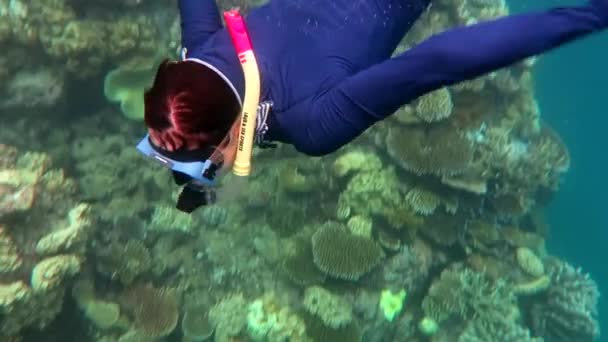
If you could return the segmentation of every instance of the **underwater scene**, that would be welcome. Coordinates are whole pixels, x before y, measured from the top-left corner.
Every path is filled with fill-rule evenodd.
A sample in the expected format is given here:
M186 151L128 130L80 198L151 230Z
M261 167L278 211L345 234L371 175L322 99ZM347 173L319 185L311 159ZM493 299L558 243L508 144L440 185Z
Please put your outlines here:
M605 168L605 107L608 49L606 33L521 62L475 79L435 90L406 105L340 149L323 157L305 156L289 145L254 150L249 181L228 199L185 214L175 208L180 192L168 170L147 160L134 148L146 132L143 99L163 58L179 59L181 42L177 0L0 0L0 342L146 342L150 341L387 342L588 342L606 340L606 301L600 294L608 290L608 249ZM436 0L415 23L394 52L399 54L438 32L503 16L558 5L555 1ZM218 0L220 10L238 7L244 13L264 4L261 0ZM221 183L236 183L236 176L228 173Z

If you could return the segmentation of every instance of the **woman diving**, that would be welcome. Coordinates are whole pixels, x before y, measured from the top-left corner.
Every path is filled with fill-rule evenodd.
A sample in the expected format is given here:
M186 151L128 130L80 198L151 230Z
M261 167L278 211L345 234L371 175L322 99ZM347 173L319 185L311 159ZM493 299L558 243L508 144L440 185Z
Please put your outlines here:
M431 5L432 0L272 0L267 4L253 10L246 17L247 27L260 69L261 87L256 133L256 144L263 147L274 141L290 144L306 155L318 156L330 153L351 141L377 122L391 115L400 107L433 90L484 75L608 27L608 0L592 0L580 6L554 8L543 12L507 16L473 25L455 28L435 35L402 53L391 57L396 47L417 19ZM173 164L206 163L220 150L224 166L230 164L237 145L226 143L237 124L245 91L245 78L229 32L223 26L215 0L179 0L182 29L183 57L181 61L164 61L159 68L153 85L145 95L145 120L149 134L139 145L142 153L151 150L172 160ZM193 176L187 171L170 166L174 170L178 184L187 183ZM203 168L212 178L216 168Z

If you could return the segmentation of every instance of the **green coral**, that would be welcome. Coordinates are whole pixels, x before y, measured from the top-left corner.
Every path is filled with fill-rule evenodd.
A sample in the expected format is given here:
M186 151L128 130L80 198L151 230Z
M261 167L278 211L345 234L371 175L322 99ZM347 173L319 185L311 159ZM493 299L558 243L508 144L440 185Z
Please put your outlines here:
M398 316L402 309L406 297L406 293L404 289L401 289L399 292L395 293L388 289L382 291L380 297L379 306L385 317L388 321L393 321L394 318Z
M132 62L121 66L109 72L104 79L104 94L109 101L119 103L121 111L125 117L134 120L143 120L144 114L144 92L152 85L156 72L157 60L153 58L149 59L143 59L135 63Z

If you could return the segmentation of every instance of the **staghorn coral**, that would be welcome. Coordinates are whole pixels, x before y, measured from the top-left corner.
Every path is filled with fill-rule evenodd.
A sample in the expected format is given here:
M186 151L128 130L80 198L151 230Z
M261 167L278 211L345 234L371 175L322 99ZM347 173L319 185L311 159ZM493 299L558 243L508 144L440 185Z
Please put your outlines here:
M456 130L448 125L439 124L435 126L393 128L389 130L386 140L386 146L388 153L399 166L418 175L429 174L441 176L459 174L468 168L472 162L473 156L473 144Z
M486 279L485 275L467 268L455 266L444 270L439 278L434 281L422 303L422 308L426 316L431 318L440 323L451 318L458 318L462 320L476 319L486 322L494 322L505 317L511 317L515 307L515 297L509 286L503 281L490 282Z
M73 181L65 177L60 169L51 169L51 160L46 154L27 152L18 157L16 149L1 144L2 157L0 163L0 239L3 253L0 283L6 291L4 295L10 297L2 299L5 306L0 307L0 311L10 311L11 315L5 317L0 324L0 335L9 335L14 334L27 327L43 328L52 321L61 309L67 281L80 270L86 251L85 241L90 232L89 208L87 204L76 202Z
M539 132L524 140L513 136L508 128L498 126L485 128L478 132L476 151L481 157L479 162L486 179L491 180L492 186L488 188L490 204L496 212L506 216L517 217L526 214L536 202L534 196L539 191L557 191L563 175L569 168L570 160L567 148L555 133L544 124Z
M303 301L304 308L311 314L319 318L329 327L336 329L348 325L352 320L352 309L350 303L340 296L318 286L313 286L306 288Z
M600 335L597 306L599 297L599 291L595 282L590 276L566 262L553 260L547 270L551 278L551 283L545 292L533 302L531 311L532 319L532 325L535 335L540 336L552 341L596 341Z
M359 236L350 234L347 229L337 224L328 223L322 226L312 237L312 250L315 264L322 271L333 277L348 280L355 281L378 265L384 255L383 251L373 240Z

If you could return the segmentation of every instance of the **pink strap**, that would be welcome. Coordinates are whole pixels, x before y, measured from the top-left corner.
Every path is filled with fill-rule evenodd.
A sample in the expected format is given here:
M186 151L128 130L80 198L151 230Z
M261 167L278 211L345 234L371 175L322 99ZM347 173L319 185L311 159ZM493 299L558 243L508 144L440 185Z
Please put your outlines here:
M234 9L229 11L224 12L224 18L229 32L234 46L238 55L249 50L252 50L252 46L245 23L243 18L240 13L238 9Z

